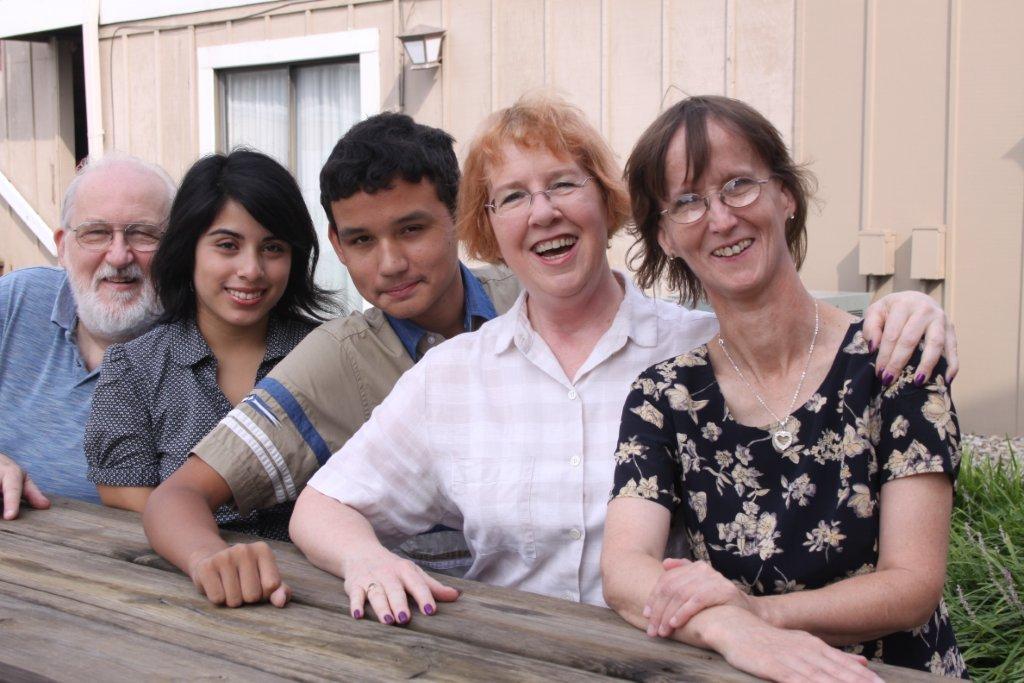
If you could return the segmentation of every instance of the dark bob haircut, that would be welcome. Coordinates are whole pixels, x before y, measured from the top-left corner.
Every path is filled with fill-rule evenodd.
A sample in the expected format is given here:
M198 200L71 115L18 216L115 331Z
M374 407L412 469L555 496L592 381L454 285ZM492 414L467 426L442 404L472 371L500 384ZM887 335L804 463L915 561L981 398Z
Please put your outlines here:
M164 311L163 322L186 319L196 314L196 299L192 285L197 242L210 227L227 201L233 200L243 207L260 225L291 246L292 256L288 284L271 314L287 318L321 321L336 310L329 293L314 283L313 275L319 256L319 247L314 227L298 186L291 174L275 160L259 152L238 149L227 155L217 154L200 158L185 174L171 207L167 229L152 263L151 272Z
M671 140L680 129L684 130L687 153L687 177L691 183L699 183L709 164L711 151L707 128L709 118L745 140L754 152L793 197L796 207L793 220L787 220L785 237L789 251L798 270L803 263L807 246L806 225L807 209L814 181L808 172L794 163L778 130L762 115L744 102L720 96L703 96L684 99L661 114L639 138L624 168L629 189L636 241L631 250L630 267L636 271L638 285L651 289L665 274L669 287L677 291L682 302L695 305L705 297L705 290L699 280L682 259L670 259L660 247L658 241L663 203L669 200L666 173L666 155Z
M459 166L453 147L453 138L444 131L417 123L405 114L383 113L371 117L355 125L339 140L322 168L320 176L321 204L327 216L331 229L336 229L331 206L332 202L350 197L360 191L369 194L392 187L395 179L400 179L416 184L425 178L433 183L438 198L454 218L459 178Z

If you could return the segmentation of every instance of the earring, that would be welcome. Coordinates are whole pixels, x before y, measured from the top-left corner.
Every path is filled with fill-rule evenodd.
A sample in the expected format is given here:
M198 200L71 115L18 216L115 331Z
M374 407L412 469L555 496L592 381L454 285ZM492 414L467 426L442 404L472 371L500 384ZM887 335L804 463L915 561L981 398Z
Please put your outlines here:
M791 214L789 218L790 221L794 221L795 219L795 214Z

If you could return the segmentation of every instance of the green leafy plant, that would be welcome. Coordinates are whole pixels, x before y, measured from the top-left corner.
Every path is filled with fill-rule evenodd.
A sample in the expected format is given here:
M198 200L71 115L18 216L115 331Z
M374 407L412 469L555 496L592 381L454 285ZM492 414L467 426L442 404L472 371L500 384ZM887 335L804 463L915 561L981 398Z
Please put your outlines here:
M981 457L965 449L957 486L956 502L953 512L945 600L949 609L959 644L973 678L977 681L1024 681L1024 477L1024 469L1016 457L998 460Z

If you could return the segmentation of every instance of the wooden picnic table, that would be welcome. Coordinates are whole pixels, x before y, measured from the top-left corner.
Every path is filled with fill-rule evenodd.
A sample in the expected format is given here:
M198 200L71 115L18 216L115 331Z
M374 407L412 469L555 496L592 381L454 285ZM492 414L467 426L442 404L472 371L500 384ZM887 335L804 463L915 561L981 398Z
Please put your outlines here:
M72 500L56 499L50 511L25 510L17 521L0 522L0 681L99 681L214 678L232 680L388 680L418 678L433 680L639 680L750 681L715 654L675 643L650 639L607 609L461 580L443 578L464 592L456 603L443 604L435 617L415 616L407 627L384 626L370 619L351 620L340 580L312 566L291 544L273 543L283 574L294 590L293 601L283 610L266 604L233 609L213 606L197 593L189 579L154 554L145 538L138 515ZM873 666L881 676L890 681L933 680L929 675L896 667Z

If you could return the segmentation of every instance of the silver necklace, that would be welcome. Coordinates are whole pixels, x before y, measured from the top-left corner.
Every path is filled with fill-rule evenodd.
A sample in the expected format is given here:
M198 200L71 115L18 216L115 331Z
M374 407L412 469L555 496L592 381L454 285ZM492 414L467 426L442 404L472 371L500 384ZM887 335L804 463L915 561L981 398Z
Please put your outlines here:
M777 425L771 437L772 443L778 452L784 452L792 443L794 439L793 433L786 429L788 417L792 412L805 380L819 331L819 321L818 301L814 299L815 322L813 335L808 351L807 359L799 381L784 418L780 418L775 412L771 410L761 395L757 392L738 367L728 350L724 338L719 334L719 345L737 374L767 413L773 417Z

